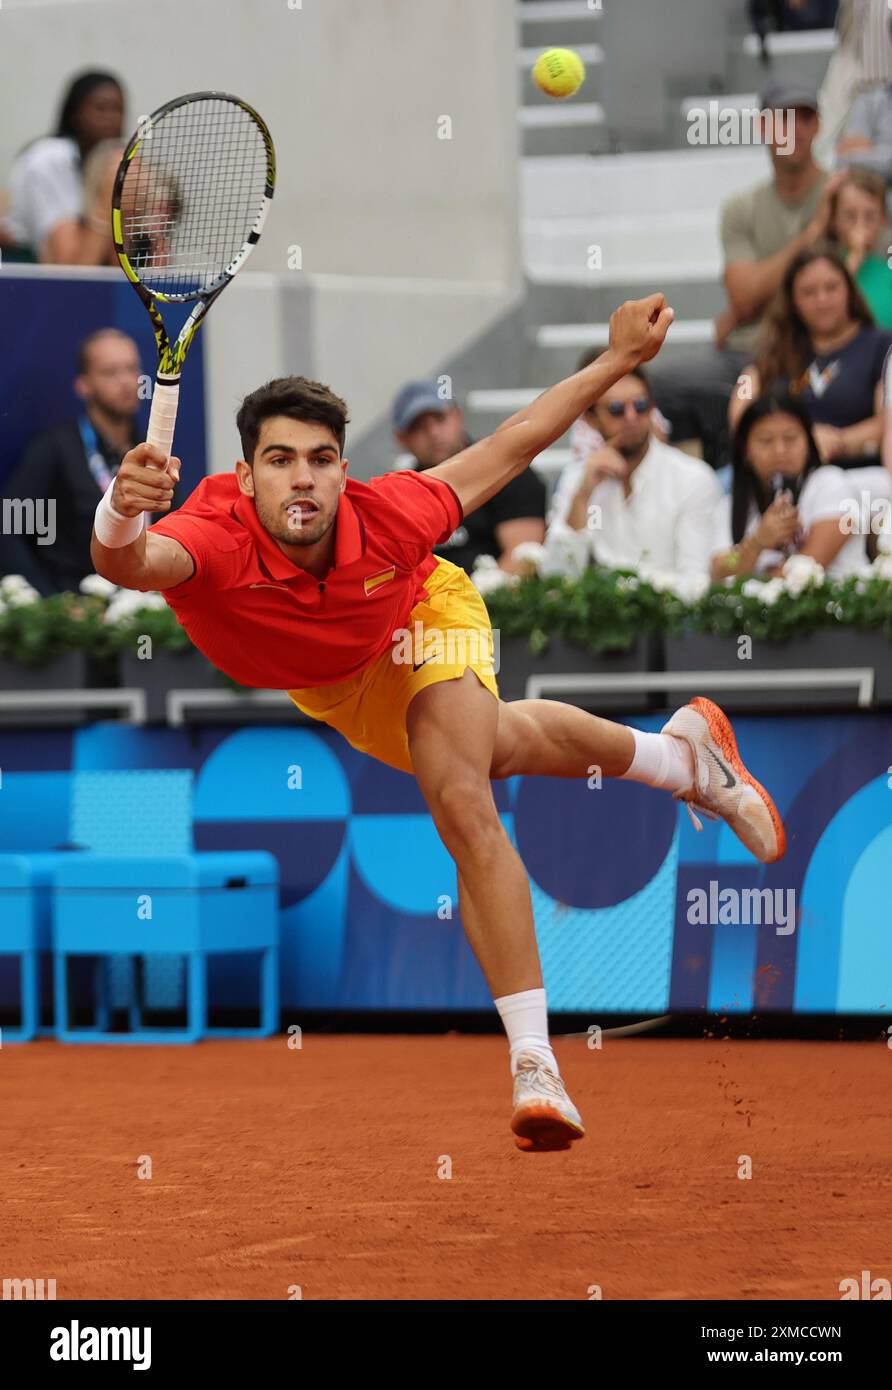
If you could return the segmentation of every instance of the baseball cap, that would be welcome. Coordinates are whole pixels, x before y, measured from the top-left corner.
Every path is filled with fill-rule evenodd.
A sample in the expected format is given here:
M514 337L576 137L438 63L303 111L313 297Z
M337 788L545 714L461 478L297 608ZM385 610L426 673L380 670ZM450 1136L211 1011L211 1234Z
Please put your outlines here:
M392 425L395 430L401 432L406 431L421 414L431 411L443 414L455 405L455 401L450 397L443 397L436 381L430 380L418 380L407 383L397 394L392 403Z
M807 80L799 77L795 73L771 79L764 88L760 97L760 110L783 110L798 107L805 107L818 111L819 107L818 93L816 87Z

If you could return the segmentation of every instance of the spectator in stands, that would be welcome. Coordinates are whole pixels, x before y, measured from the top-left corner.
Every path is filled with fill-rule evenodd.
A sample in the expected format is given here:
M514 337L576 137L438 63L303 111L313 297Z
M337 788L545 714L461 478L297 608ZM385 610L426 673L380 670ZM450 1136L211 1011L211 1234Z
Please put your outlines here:
M722 496L718 480L709 465L659 440L654 434L652 416L653 403L648 378L637 368L612 386L583 418L597 440L586 456L576 457L564 472L556 490L546 538L543 571L578 577L589 564L635 569L644 574L668 573L685 579L708 575L715 510Z
M773 168L773 179L728 200L721 211L721 236L725 265L724 282L730 304L716 322L716 344L679 367L653 373L654 397L672 425L672 440L702 439L704 456L716 466L726 461L729 450L726 410L728 397L742 368L751 360L761 320L789 265L800 250L827 234L834 184L813 160L812 145L818 129L817 93L796 75L771 81L760 96ZM793 132L771 114L794 111Z
M846 174L834 196L829 229L830 238L839 249L848 270L865 299L877 325L885 329L892 329L892 273L885 250L888 243L889 233L885 185L880 176L866 169L852 168ZM877 255L877 248L883 248L883 254Z
M748 406L738 422L733 441L734 478L731 496L723 499L718 511L711 574L716 583L728 577L749 576L765 579L778 574L789 555L802 554L820 563L833 579L866 570L869 520L865 518L864 494L888 498L892 493L888 476L879 467L847 472L833 465L822 465L804 403L789 396L765 395Z
M54 264L98 265L109 262L111 249L110 202L113 170L109 171L110 147L106 147L105 165L94 174L87 198L84 183L84 166L92 150L103 141L121 141L124 101L121 84L108 72L87 72L72 82L64 98L55 135L34 140L16 157L9 178L10 205L3 225L5 243L15 248L14 257Z
M888 185L892 180L892 82L866 92L856 100L837 147L837 163L868 168L878 173Z
M492 556L508 573L517 573L521 567L512 557L515 547L525 542L541 543L545 538L545 486L532 470L527 470L464 520L445 543L434 548L436 553L470 573L480 556ZM411 467L422 470L444 462L470 445L463 414L452 398L443 399L436 381L411 381L398 392L392 405L392 422L395 437L402 449L413 456Z
M89 335L79 346L74 390L84 405L80 417L39 434L29 445L6 485L7 498L55 500L56 534L53 545L40 545L34 537L3 535L2 568L8 573L21 573L44 595L76 589L82 578L93 572L90 550L94 512L102 494L112 481L123 457L137 442L137 413L141 365L136 342L115 328L103 328Z
M892 81L892 42L890 38L890 10L888 0L841 0L837 22L837 42L819 93L821 127L814 148L816 158L824 167L831 168L838 143L857 99L863 94Z
M875 326L868 307L833 245L826 241L799 253L788 269L769 316L762 349L756 361L742 373L730 398L729 419L733 429L750 403L762 393L788 393L800 399L810 419L820 459L845 468L863 466L867 456L878 454L882 430L882 381L885 358L892 343L892 334Z

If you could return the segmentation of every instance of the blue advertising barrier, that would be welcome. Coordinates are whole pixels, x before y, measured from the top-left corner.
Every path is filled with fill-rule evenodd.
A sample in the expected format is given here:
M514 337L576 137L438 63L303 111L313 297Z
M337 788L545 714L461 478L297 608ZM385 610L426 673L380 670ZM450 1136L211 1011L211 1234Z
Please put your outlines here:
M551 1010L650 1013L674 1011L892 1013L892 940L889 877L892 856L892 717L865 715L740 718L735 725L749 768L774 794L787 826L790 847L784 861L765 869L750 857L724 825L708 823L699 835L671 796L626 782L518 777L493 784L499 814L528 871ZM0 850L41 850L67 842L72 775L83 769L193 768L195 774L194 841L197 850L270 850L280 868L281 1002L285 1009L490 1010L490 995L461 928L455 869L437 835L414 780L358 753L332 731L288 724L150 730L108 723L80 729L0 733ZM246 1002L237 969L217 980L220 1001L233 1007ZM661 721L641 718L635 726L656 729Z

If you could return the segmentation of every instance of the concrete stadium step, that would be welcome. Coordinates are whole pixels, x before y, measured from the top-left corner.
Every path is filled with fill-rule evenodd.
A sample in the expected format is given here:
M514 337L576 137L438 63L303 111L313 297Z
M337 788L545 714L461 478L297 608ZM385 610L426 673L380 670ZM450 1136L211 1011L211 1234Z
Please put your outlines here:
M544 324L535 331L534 340L536 347L548 349L571 349L578 351L588 347L606 347L609 339L609 322ZM711 318L701 319L678 319L672 324L667 342L676 345L694 345L707 344L712 341L713 325Z
M581 45L597 41L598 25L604 0L592 0L591 4L586 0L527 0L516 7L522 46L543 48L556 47L577 48Z
M663 208L684 211L706 210L713 213L724 199L770 177L768 156L763 149L709 147L702 149L666 150L650 153L633 153L589 158L574 156L523 160L521 164L521 203L523 219L602 218L606 216L654 216Z
M518 110L518 120L521 128L523 157L544 158L555 156L592 155L606 150L609 138L605 123L604 111L600 103L567 101L563 103L551 102L545 105L525 105Z
M771 62L767 68L761 61L758 40L751 34L734 43L729 54L728 85L735 90L761 90L769 79L777 75L795 74L819 87L836 46L836 35L832 29L774 34L768 36L768 46Z
M700 280L681 281L673 277L671 264L655 264L633 280L605 284L593 276L590 281L528 281L525 309L527 322L534 326L557 323L568 324L607 321L611 313L626 300L640 298L657 291L664 292L680 320L714 318L724 305L720 266Z
M657 271L668 273L678 280L704 280L717 275L721 262L717 208L705 209L626 215L598 214L583 218L524 218L522 225L522 241L525 269L532 278L543 279L561 274L583 277L590 273L595 281L604 284L651 280Z

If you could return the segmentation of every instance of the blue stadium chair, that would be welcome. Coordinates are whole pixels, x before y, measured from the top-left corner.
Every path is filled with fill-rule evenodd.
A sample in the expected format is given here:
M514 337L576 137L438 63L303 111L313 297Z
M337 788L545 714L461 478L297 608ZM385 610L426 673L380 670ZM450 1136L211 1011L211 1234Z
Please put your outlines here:
M71 838L86 851L57 857L53 874L52 923L57 1037L70 1042L193 1042L204 1036L268 1036L278 1027L278 865L267 852L195 853L192 849L192 772L167 770L147 772L87 772L75 774L72 798ZM227 952L258 952L261 956L261 1019L257 1028L209 1028L207 984L208 956ZM185 1029L143 1027L136 963L144 960L146 977L152 964L169 966L184 958L187 965ZM68 960L84 956L96 957L108 967L97 975L96 1023L91 1027L72 1027L69 1015ZM108 1022L115 994L127 1004L129 1032L110 1032Z
M51 907L50 894L55 854L0 854L0 955L12 957L16 964L19 979L20 1023L19 1027L3 1027L3 1042L27 1041L53 1030L41 1027L40 971L41 956L51 949Z
M56 857L52 850L68 841L70 778L69 772L33 773L15 771L4 775L0 792L0 878L0 982L4 1005L11 996L20 1007L20 1026L3 1026L3 1042L20 1042L54 1031L41 1025L40 966L48 961L51 947L50 921L52 872Z

